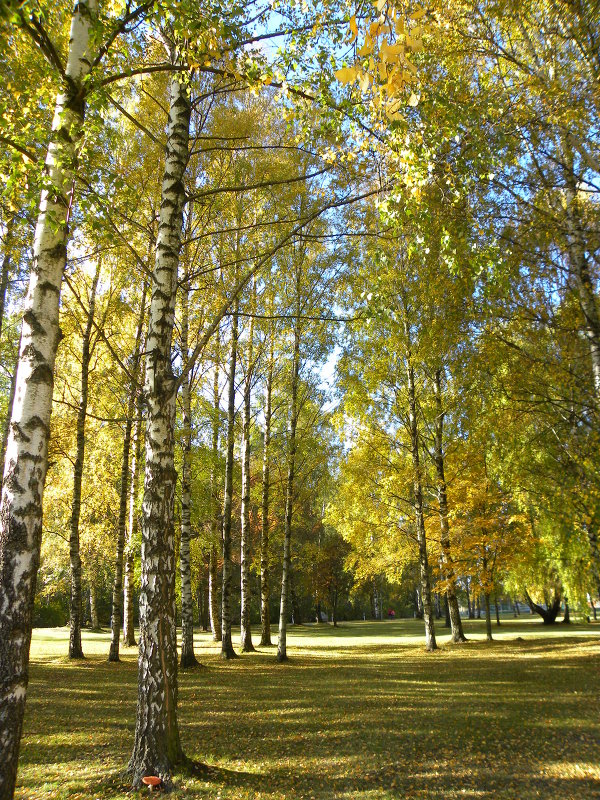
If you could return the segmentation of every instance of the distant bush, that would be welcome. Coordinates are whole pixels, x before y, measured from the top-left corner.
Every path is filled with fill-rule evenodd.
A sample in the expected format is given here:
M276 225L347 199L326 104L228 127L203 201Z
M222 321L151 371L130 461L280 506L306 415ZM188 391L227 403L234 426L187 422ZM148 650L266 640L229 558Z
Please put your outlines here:
M68 609L64 601L58 598L54 598L49 600L36 601L34 606L33 627L60 627L65 625L68 620Z

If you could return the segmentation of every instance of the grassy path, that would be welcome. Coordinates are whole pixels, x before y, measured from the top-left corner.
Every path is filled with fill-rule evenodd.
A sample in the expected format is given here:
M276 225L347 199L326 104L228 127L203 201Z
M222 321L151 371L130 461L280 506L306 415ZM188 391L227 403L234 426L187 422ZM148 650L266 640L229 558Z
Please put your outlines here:
M486 798L497 800L591 800L600 796L600 627L545 628L531 621L502 624L497 643L483 642L483 623L467 622L468 644L427 655L422 649L421 624L404 620L380 623L347 623L341 628L308 626L293 628L289 643L290 664L277 665L273 648L229 662L221 662L218 649L205 634L197 634L197 651L206 668L180 676L180 724L187 754L209 766L203 777L179 777L172 797L281 800L285 798L359 800ZM32 670L19 777L18 800L121 798L132 796L122 778L133 740L137 674L135 649L125 649L123 664L106 663L109 634L84 634L84 663L67 663L67 630L36 630L32 646Z

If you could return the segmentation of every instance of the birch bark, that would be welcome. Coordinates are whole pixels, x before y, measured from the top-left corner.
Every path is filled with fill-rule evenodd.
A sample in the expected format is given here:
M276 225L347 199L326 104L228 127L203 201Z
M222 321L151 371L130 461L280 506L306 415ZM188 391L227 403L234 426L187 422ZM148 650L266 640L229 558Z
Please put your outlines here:
M5 459L2 498L0 505L0 800L8 800L13 797L26 694L33 605L41 542L42 500L47 467L47 453L55 358L59 339L59 297L66 256L69 208L79 142L82 136L85 104L84 80L90 69L89 41L92 18L96 10L96 0L79 0L73 12L63 89L57 98L51 138L45 165L48 187L42 192L34 242L28 292L25 301L15 395Z
M146 455L144 494L142 509L142 534L137 718L133 751L129 764L133 786L138 787L144 775L158 775L168 782L174 766L184 758L179 735L177 716L178 685L175 592L174 501L176 478L174 462L175 390L176 383L172 370L172 340L185 193L184 175L187 164L191 107L188 91L181 75L175 73L170 80L170 102L165 165L150 308L145 369L145 397L147 406Z

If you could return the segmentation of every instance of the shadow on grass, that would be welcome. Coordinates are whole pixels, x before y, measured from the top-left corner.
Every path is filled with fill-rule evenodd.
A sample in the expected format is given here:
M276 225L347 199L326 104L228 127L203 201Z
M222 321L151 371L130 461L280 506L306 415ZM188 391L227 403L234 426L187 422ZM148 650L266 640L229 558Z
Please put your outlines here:
M207 669L180 675L180 721L184 750L200 764L191 774L176 776L174 796L231 800L305 800L390 800L394 798L485 798L497 800L532 800L538 797L585 800L599 797L600 704L598 698L598 643L587 636L530 638L522 642L504 640L490 646L480 640L429 655L418 645L397 646L372 639L383 624L367 624L357 633L347 626L357 645L338 649L334 641L320 649L312 627L302 636L294 629L294 656L286 666L278 665L269 649L223 665L214 647L200 654ZM138 671L133 657L117 666L91 658L85 664L33 663L21 764L19 798L30 800L121 798L130 796L123 774L133 741ZM414 624L390 623L402 635L412 635ZM333 629L320 628L317 636L325 638Z

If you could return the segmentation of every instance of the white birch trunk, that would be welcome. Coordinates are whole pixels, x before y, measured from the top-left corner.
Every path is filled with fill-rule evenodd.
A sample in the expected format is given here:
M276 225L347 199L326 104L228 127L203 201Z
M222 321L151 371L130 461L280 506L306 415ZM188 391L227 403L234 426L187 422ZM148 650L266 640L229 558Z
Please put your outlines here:
M175 380L172 371L172 340L184 201L184 175L188 159L188 145L191 108L187 87L177 72L170 80L170 103L166 155L146 349L145 392L147 411L145 483L142 510L142 534L138 679L138 699L135 738L129 769L134 787L140 786L143 775L159 775L168 783L174 766L183 759L177 720L177 655L175 590L174 503L176 476L174 464Z
M41 542L42 502L47 466L47 452L56 351L60 337L59 322L59 300L68 236L68 216L78 146L83 130L85 93L84 80L90 69L89 40L91 17L96 9L96 0L82 0L74 7L63 90L57 99L50 143L46 160L46 179L50 187L42 192L34 242L28 292L25 301L15 396L6 451L0 519L0 800L13 798L28 677L28 667L33 605Z

